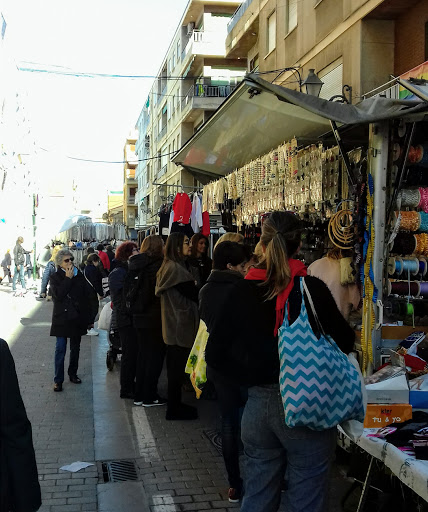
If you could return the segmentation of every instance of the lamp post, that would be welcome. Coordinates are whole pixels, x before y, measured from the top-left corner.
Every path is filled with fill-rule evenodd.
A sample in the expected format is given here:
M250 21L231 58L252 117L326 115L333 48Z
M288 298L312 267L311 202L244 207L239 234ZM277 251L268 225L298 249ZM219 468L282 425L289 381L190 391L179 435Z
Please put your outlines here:
M302 83L306 88L306 93L317 97L319 96L321 89L324 84L321 79L317 76L314 69L312 68L313 69L309 69L309 73L307 77Z

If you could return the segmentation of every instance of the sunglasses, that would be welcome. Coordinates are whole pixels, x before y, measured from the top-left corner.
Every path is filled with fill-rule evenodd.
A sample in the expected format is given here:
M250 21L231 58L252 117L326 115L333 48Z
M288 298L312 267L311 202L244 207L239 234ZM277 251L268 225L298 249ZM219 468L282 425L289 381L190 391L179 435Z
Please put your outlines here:
M67 263L71 261L74 261L74 257L69 257L71 258L67 258L62 261L66 263Z

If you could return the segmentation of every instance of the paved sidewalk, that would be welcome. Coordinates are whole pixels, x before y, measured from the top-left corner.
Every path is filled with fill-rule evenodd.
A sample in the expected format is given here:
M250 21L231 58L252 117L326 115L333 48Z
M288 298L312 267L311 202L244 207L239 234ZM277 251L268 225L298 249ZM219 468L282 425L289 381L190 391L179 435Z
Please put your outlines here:
M53 393L52 385L55 340L49 336L52 303L37 301L34 295L27 294L25 298L13 298L6 286L0 286L0 307L7 317L0 327L0 336L8 340L15 360L22 394L32 426L43 501L41 512L78 512L82 511L113 512L162 512L215 510L219 512L239 510L239 506L230 504L227 499L228 486L222 457L204 434L204 430L219 429L219 421L216 402L196 400L193 393L184 393L185 401L197 405L200 417L196 422L165 421L165 407L142 408L134 406L131 400L119 399L119 368L107 372L105 361L108 345L105 331L100 331L100 337L82 337L79 373L83 383L77 386L65 380L63 393ZM104 482L101 463L115 460L135 461L138 476L137 481L117 482ZM348 485L337 473L332 481L335 492L329 512L339 512L339 498ZM76 461L90 462L95 465L76 473L61 471L59 467ZM160 391L166 396L166 382L163 374Z

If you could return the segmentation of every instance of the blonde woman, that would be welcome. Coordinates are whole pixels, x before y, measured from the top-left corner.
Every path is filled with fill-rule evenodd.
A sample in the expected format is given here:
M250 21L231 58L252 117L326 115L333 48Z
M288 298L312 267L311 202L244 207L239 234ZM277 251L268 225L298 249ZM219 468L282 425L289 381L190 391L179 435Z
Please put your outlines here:
M240 244L244 244L244 237L243 235L239 233L228 232L224 234L217 240L217 241L214 247L214 249L221 243L228 241L231 242L235 242Z
M51 294L47 295L47 288L49 281L50 277L56 272L56 268L55 259L58 252L63 246L58 245L53 248L51 257L44 270L42 278L41 287L39 298L47 298L48 301L51 300Z

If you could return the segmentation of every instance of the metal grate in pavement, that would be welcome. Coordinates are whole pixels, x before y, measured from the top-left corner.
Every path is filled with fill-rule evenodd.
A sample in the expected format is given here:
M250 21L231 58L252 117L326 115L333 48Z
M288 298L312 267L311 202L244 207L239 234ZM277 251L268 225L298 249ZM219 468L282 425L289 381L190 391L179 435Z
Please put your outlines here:
M130 481L134 481L138 480L138 475L136 467L135 461L131 460L119 460L115 461L110 461L102 462L102 468L103 478L104 482L115 482Z

